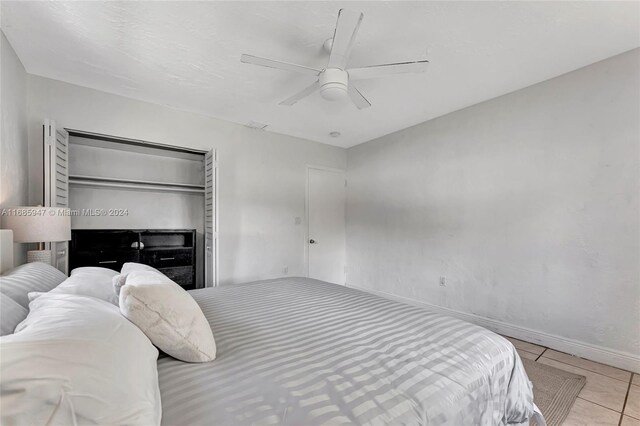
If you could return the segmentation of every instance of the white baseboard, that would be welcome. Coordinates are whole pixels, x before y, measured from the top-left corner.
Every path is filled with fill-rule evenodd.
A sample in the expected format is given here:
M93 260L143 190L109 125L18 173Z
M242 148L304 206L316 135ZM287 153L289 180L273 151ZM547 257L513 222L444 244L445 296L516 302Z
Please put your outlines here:
M425 308L435 312L454 317L481 326L497 333L519 339L573 355L636 373L640 374L640 356L620 351L605 348L595 345L577 341L548 333L534 330L492 319L435 305L415 299L376 290L369 289L355 285L347 284L348 287L378 295L382 297Z

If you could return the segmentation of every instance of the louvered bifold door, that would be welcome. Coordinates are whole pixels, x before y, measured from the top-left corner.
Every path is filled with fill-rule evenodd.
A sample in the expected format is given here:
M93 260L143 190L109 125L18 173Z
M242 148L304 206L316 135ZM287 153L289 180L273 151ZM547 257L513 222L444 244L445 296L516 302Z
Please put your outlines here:
M56 127L55 121L46 119L43 127L44 143L44 206L69 208L69 167L68 163L69 153L69 136L67 131L61 128ZM51 243L52 259L54 266L66 274L68 274L68 242L59 242Z
M205 215L205 225L204 229L205 237L205 287L212 287L217 285L217 238L218 234L216 216L217 205L216 200L216 152L212 150L206 153L204 162L205 180Z

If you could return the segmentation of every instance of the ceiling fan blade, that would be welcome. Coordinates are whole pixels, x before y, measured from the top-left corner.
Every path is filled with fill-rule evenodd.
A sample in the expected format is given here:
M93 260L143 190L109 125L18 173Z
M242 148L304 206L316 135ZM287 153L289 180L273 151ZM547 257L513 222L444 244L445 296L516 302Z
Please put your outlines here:
M290 106L296 103L300 100L308 96L319 89L320 85L318 80L298 93L297 93L285 100L279 103L281 105L285 105Z
M272 68L283 70L315 75L317 76L322 70L319 70L304 66L275 60L258 57L251 55L245 54L241 54L241 62L251 64Z
M352 85L354 84L348 84L348 93L351 99L358 109L362 109L367 108L371 106L370 102Z
M363 18L363 13L351 11L347 9L341 9L339 12L330 55L327 68L338 68L344 70L347 64L348 59L355 40L356 35Z
M358 68L347 69L350 79L364 79L384 77L390 75L405 73L420 73L425 72L429 61L422 61L408 62L377 65Z

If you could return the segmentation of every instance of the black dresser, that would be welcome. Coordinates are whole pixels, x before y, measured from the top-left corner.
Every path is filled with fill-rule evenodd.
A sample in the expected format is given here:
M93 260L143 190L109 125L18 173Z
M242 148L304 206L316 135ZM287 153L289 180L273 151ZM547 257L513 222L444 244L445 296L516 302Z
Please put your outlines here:
M136 262L149 265L159 270L185 289L195 289L196 261L196 254L195 249L196 237L195 230L135 230L113 229L74 229L72 233L72 238L70 246L70 269L86 266L98 266L120 271L122 266L126 262Z

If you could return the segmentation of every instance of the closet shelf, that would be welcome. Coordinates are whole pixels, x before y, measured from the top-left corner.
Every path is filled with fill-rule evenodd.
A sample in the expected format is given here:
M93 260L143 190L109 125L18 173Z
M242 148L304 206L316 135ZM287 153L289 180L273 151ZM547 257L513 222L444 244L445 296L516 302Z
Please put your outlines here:
M78 175L69 175L69 184L72 185L82 186L101 187L146 190L152 190L177 192L204 193L205 189L204 185L154 181L113 178Z

